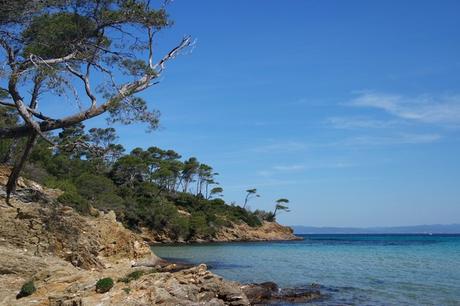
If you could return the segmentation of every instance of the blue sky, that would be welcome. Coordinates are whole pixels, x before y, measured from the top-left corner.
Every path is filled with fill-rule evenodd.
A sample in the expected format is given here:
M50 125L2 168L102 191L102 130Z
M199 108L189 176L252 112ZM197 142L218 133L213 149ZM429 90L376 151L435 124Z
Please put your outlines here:
M169 8L176 25L161 35L157 52L164 52L187 33L196 38L195 48L169 64L160 84L143 94L152 107L162 111L161 128L152 134L146 134L143 126L116 126L122 143L128 148L155 146L174 149L185 157L194 156L216 169L227 201L242 202L246 188L258 188L261 197L249 203L252 208L272 209L274 200L281 197L290 198L292 211L279 217L281 223L320 226L378 226L460 222L460 32L460 1L317 1L245 0L197 1L175 0ZM100 118L90 121L86 126L104 126L106 121Z

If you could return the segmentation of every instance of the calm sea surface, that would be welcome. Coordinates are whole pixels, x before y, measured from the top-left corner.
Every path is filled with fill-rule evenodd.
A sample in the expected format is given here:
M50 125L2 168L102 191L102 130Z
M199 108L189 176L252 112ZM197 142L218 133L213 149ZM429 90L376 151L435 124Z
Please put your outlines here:
M282 287L300 287L316 283L321 285L320 290L329 296L325 299L308 305L460 305L460 235L303 235L304 241L286 242L210 244L178 246L156 246L152 248L160 257L193 263L206 263L212 271L226 278L242 282L253 282L274 281Z

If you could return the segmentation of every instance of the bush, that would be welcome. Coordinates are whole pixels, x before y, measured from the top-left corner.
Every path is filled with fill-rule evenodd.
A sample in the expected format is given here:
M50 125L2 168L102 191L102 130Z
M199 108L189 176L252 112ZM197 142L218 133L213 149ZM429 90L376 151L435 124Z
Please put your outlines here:
M60 196L59 196L57 200L61 203L65 205L69 206L73 208L80 213L84 215L89 215L90 213L90 205L87 200L80 196L78 193L74 192L63 192L65 193Z
M109 193L105 193L99 195L95 197L95 201L92 202L93 206L101 210L107 211L112 210L116 211L116 212L124 209L125 208L123 199L115 194Z
M114 285L112 278L103 278L99 280L98 281L96 284L96 292L100 293L104 293L110 291L110 290Z
M91 199L101 194L114 193L116 192L116 187L110 179L104 176L99 175L95 175L87 173L84 173L75 180L75 184L80 194L86 198Z
M274 217L273 212L260 210L256 210L254 213L259 219L259 220L263 221L267 221L271 222L274 221L275 218Z
M130 288L126 287L127 288L123 288L123 291L127 294L129 294L131 290Z
M36 290L36 288L33 281L28 281L30 282L26 282L22 287L20 291L17 295L16 297L17 299L32 295Z
M128 274L124 277L118 280L121 282L128 283L134 280L136 280L140 278L145 272L141 270L136 270L138 271L134 271Z
M189 224L187 218L179 214L175 205L166 199L162 198L155 198L153 199L147 198L145 194L137 194L138 197L129 201L124 211L119 214L120 219L128 228L136 230L141 226L146 226L151 229L160 232L167 232L172 235L172 238L181 238L186 239L189 234Z
M198 212L194 214L193 214L190 219L190 231L192 235L192 236L196 236L202 238L209 236L213 234L212 228L210 228L208 224L206 219L206 215L202 212Z
M170 228L172 232L174 240L175 239L181 238L183 239L187 239L190 233L190 224L189 219L179 215L178 213L177 216L171 220Z

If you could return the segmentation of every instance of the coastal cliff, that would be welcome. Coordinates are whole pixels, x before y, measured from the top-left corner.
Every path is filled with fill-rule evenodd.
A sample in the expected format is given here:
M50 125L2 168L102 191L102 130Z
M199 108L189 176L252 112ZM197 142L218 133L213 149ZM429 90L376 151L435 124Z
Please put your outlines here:
M292 240L298 240L303 239L293 234L293 230L289 227L281 225L275 222L263 221L261 226L256 227L252 227L244 223L232 223L228 226L222 227L215 233L214 237L208 238L197 238L187 241L175 239L174 236L166 231L160 232L153 231L143 227L141 231L141 236L143 239L151 244L166 243L195 243L218 242L232 242L255 241L269 241Z
M82 217L71 208L54 203L53 198L60 191L47 189L26 180L21 180L18 195L12 198L9 207L3 197L0 201L0 305L151 305L155 304L176 305L193 305L201 302L217 305L248 305L249 301L238 283L226 281L208 271L205 265L178 269L177 265L165 262L152 253L148 244L138 235L124 228L122 224L117 222L113 213L101 214L97 217ZM115 284L109 292L102 294L96 292L95 285L98 280L107 277L113 278ZM33 281L36 291L29 297L15 299L21 287L27 281ZM123 278L137 271L138 278L129 281Z
M17 194L12 197L9 205L5 202L4 175L0 177L0 305L157 305L248 305L269 298L279 298L279 290L272 285L243 285L236 282L228 281L208 271L206 265L189 267L167 262L153 254L149 245L142 236L125 228L117 219L113 212L105 213L93 210L93 216L82 216L71 208L58 203L56 199L62 192L58 190L46 188L30 180L20 179ZM289 230L276 224L264 224L259 231L238 237L237 233L246 229L237 226L219 236L220 241L230 241L238 239L269 239L274 236L267 234L271 229L288 234ZM109 277L114 283L108 292L102 293L95 288L98 280ZM32 282L34 289L29 297L18 294L22 285ZM318 292L308 292L301 298L310 299L320 297ZM299 298L297 292L293 298Z

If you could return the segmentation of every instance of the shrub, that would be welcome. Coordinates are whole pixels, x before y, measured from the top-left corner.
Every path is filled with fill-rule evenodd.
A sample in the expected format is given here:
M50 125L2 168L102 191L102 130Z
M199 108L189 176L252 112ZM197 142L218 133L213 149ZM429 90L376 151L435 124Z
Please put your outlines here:
M115 194L109 193L104 193L95 197L95 199L93 202L93 206L96 208L106 211L110 210L119 211L124 209L125 208L123 199Z
M118 280L121 282L128 283L134 280L136 280L140 278L145 272L141 270L136 270L138 271L134 271L128 274L124 277Z
M87 173L84 173L76 179L75 184L80 194L86 198L91 199L101 194L114 193L116 192L116 187L110 179L104 176L91 174Z
M182 238L184 239L188 238L188 237L190 233L190 229L189 231L190 226L188 218L178 215L170 221L170 228L174 239Z
M111 288L113 287L114 283L112 279L113 278L103 278L99 280L98 281L96 284L96 292L100 293L104 293L110 291Z
M131 288L126 288L128 287L124 288L123 287L123 291L127 294L129 294L131 290Z
M257 210L253 213L260 219L258 220L265 221L270 221L268 222L274 221L274 217L273 212L260 210Z
M27 281L22 287L20 291L17 295L16 298L18 299L24 297L29 296L35 292L36 290L36 288L33 281Z
M193 214L191 218L190 219L190 230L192 235L195 236L201 237L205 237L211 234L211 230L212 230L209 226L207 222L205 213L201 212L196 212L198 213Z
M74 192L63 192L65 193L60 196L59 196L57 200L61 203L65 205L69 206L73 208L80 213L84 215L89 215L90 211L90 205L87 200L80 196L78 193Z

